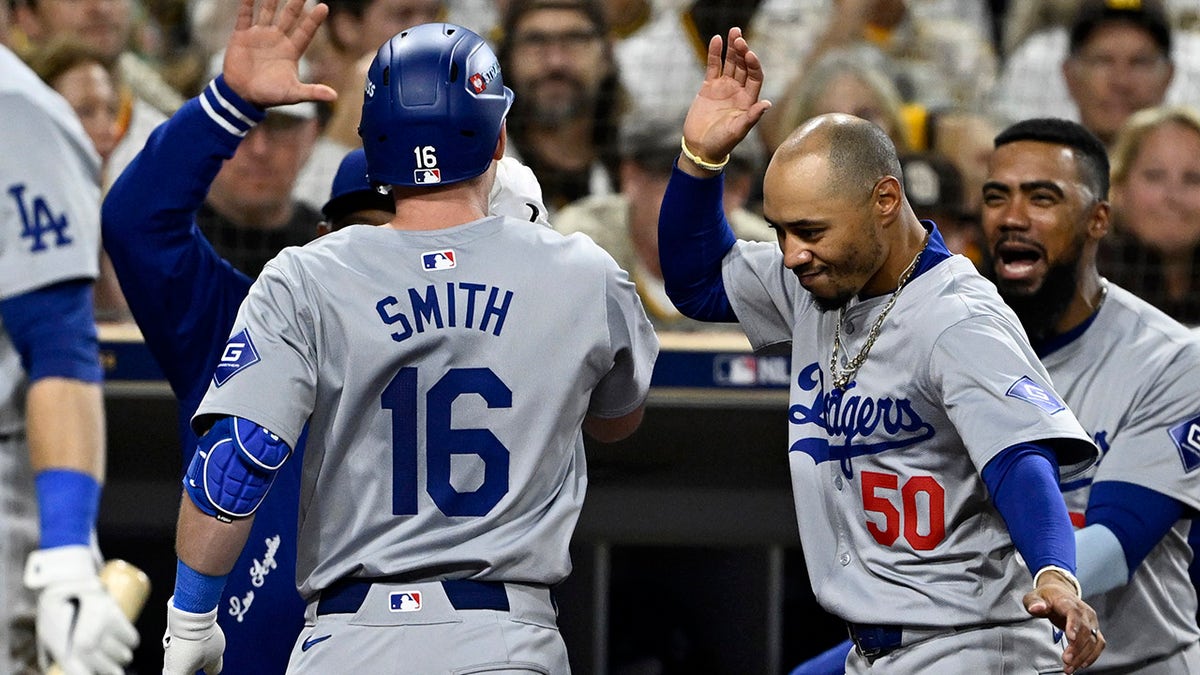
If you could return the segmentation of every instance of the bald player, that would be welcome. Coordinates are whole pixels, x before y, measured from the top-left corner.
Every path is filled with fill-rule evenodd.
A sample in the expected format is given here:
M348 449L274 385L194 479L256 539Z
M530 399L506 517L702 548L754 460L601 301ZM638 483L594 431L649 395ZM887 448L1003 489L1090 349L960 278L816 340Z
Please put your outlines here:
M221 670L224 635L216 622L219 598L263 496L305 431L297 577L307 608L307 627L293 647L290 672L372 672L401 663L412 672L440 672L484 666L568 671L549 590L569 573L568 545L586 485L581 426L600 441L630 435L639 423L658 345L632 285L608 255L584 237L567 238L528 220L484 216L505 142L503 120L511 98L487 43L464 28L436 23L405 31L382 47L368 77L362 129L371 182L392 186L397 216L384 227L349 226L276 257L252 287L195 421L204 435L186 475L177 539L179 570L169 611L164 673ZM292 0L274 22L270 2L252 19L250 2L244 3L228 54L237 54L252 33L265 59L295 62L321 15ZM265 107L320 93L296 83L294 65L286 82L260 68L232 69L226 60L225 83L241 100ZM537 328L564 311L572 312L571 323Z
M744 138L771 104L759 99L763 73L757 57L734 27L724 62L720 36L710 40L706 79L684 122L683 150L663 204L660 221L660 254L668 294L683 313L701 320L738 320L755 348L790 348L793 372L789 414L790 466L800 534L814 594L823 608L844 620L857 647L846 659L847 672L1074 672L1093 663L1105 645L1094 610L1080 598L1070 521L1057 487L1059 467L1067 478L1092 465L1098 451L1053 389L1011 310L965 257L949 255L934 223L918 221L905 198L896 150L879 127L847 115L820 116L798 128L777 150L764 178L764 213L778 234L778 246L735 240L722 215L720 170L731 149ZM1059 647L1057 627L1070 641Z
M104 202L102 214L103 241L145 342L179 401L180 437L184 468L189 465L199 440L188 425L221 358L238 309L253 281L220 258L195 225L195 215L222 161L231 157L249 129L263 119L264 110L243 100L219 77L155 131L148 143L113 185ZM303 443L296 448L297 459L280 470L272 490L256 513L254 528L221 597L219 617L231 663L253 663L257 675L284 673L293 642L302 629L305 604L295 588L297 500ZM333 229L350 224L383 224L395 215L392 197L373 190L366 176L365 158L361 149L347 154L322 213ZM529 168L507 158L501 161L490 197L490 211L545 223L540 189ZM241 66L257 67L260 62L247 59Z
M983 195L983 224L992 254L994 277L1001 295L1016 312L1062 397L1102 450L1102 461L1080 477L1061 484L1075 526L1080 584L1104 626L1108 647L1089 672L1158 675L1200 672L1200 630L1196 623L1197 593L1188 573L1192 555L1188 542L1200 497L1200 407L1195 383L1200 381L1200 337L1142 300L1098 275L1096 249L1110 227L1108 157L1101 141L1078 123L1056 119L1033 119L1016 123L997 136ZM791 675L843 672L830 667L836 656L810 661Z

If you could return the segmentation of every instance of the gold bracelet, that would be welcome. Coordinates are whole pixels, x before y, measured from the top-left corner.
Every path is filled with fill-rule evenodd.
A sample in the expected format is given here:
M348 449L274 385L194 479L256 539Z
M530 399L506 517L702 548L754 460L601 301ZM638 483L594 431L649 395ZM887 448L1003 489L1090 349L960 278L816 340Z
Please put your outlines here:
M685 157L701 168L707 170L716 172L722 170L730 160L730 155L726 155L724 159L716 163L706 161L691 151L687 146L685 137L681 136L681 148Z
M1077 578L1070 571L1060 567L1052 565L1047 565L1040 569L1034 576L1034 585L1037 589L1038 582L1043 574L1047 572L1053 571L1058 573L1065 577L1073 586L1076 593L1077 597L1082 598L1082 591L1081 586Z

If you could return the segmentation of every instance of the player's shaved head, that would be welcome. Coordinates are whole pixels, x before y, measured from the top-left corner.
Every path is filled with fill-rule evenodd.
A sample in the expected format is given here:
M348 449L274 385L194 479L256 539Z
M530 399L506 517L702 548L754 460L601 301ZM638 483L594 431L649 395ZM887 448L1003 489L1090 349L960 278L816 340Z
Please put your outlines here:
M869 121L847 114L833 113L815 117L799 127L777 149L772 163L789 164L803 157L814 155L825 157L828 173L827 187L829 194L845 196L857 202L869 199L876 183L885 176L893 176L902 183L902 170L894 144L882 129Z

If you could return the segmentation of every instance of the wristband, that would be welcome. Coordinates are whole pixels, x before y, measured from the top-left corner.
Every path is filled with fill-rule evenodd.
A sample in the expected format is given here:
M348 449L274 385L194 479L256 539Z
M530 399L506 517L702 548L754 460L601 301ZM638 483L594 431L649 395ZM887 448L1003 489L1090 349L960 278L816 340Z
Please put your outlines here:
M1077 597L1082 598L1082 591L1080 583L1074 574L1064 568L1052 565L1048 565L1041 568L1034 576L1034 587L1037 588L1040 579L1044 573L1052 571L1060 574L1066 578L1073 586Z
M691 151L687 145L685 137L681 136L681 140L680 144L684 156L701 168L707 170L716 172L724 168L729 161L731 155L727 155L719 162L715 163L706 161Z

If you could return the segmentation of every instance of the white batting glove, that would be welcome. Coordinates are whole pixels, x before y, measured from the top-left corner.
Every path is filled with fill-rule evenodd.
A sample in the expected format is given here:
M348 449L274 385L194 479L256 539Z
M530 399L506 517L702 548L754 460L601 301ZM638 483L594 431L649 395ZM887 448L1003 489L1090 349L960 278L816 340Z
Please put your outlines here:
M139 642L138 633L112 597L105 591L97 575L97 562L90 546L72 545L34 551L27 559L24 579L26 586L39 592L37 607L36 629L39 654L44 666L49 661L57 663L67 675L123 675L125 666L132 660L133 650Z
M223 669L223 654L226 642L223 632L217 623L217 608L202 614L188 612L174 607L173 597L168 601L167 616L167 629L163 639L164 659L163 675L193 675L202 668L207 675L217 675Z

